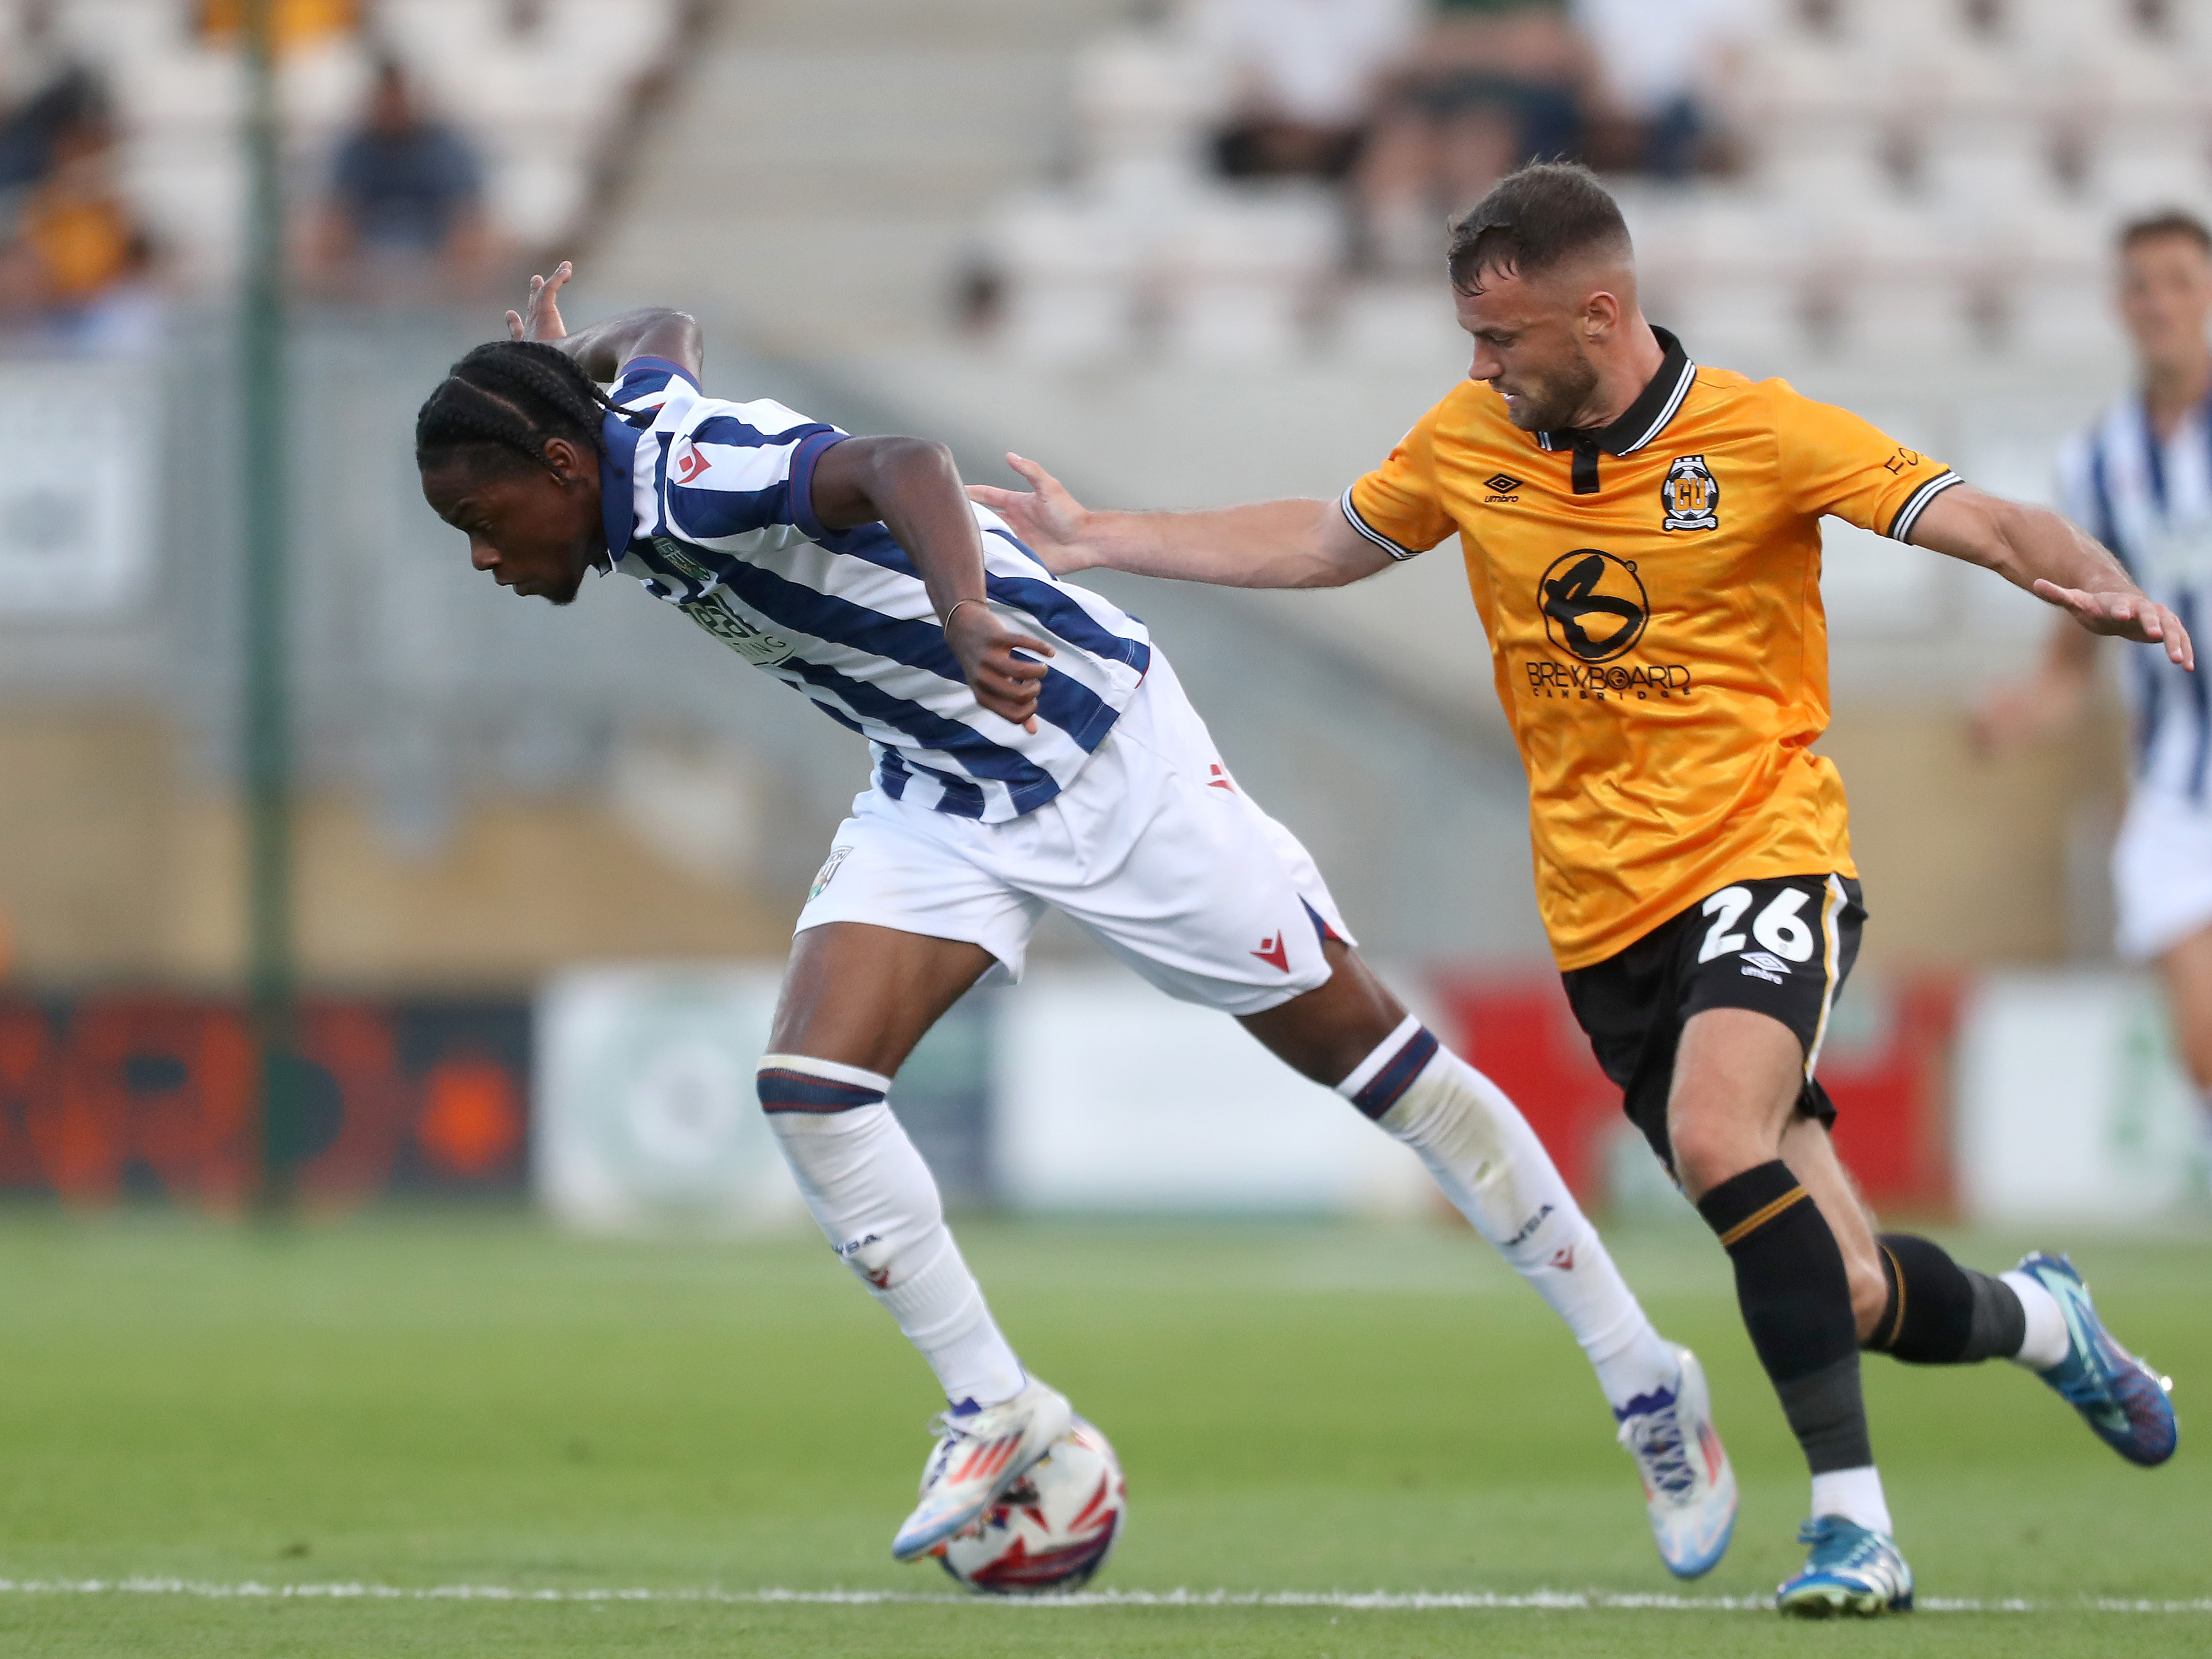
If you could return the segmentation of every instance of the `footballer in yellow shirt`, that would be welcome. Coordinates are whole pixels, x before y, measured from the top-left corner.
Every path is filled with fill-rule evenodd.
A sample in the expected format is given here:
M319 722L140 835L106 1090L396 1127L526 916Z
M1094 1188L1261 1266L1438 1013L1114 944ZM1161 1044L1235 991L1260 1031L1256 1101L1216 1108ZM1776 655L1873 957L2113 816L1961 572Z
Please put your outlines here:
M1814 872L1852 875L1843 787L1832 763L1810 752L1828 719L1825 630L1818 580L1822 513L1902 538L1957 474L1891 440L1853 415L1804 398L1788 386L1695 365L1670 333L1651 331L1662 353L1659 371L1622 416L1591 434L1522 432L1490 386L1465 381L1419 421L1381 468L1354 483L1341 501L1346 520L1391 559L1407 559L1457 532L1491 651L1498 690L1528 771L1539 903L1560 967L1578 969L1612 957L1728 880Z
M1010 457L1030 492L974 488L1058 574L1096 566L1236 586L1328 586L1371 577L1457 533L1504 706L1529 779L1537 896L1571 1006L1626 1109L1731 1256L1745 1323L1813 1474L1807 1565L1777 1590L1784 1613L1871 1614L1909 1609L1915 1595L1874 1461L1858 1374L1863 1346L1925 1364L2007 1358L2040 1375L2124 1457L2148 1465L2171 1456L2177 1434L2163 1380L2106 1334L2071 1265L2039 1252L2001 1276L1963 1267L1928 1239L1877 1231L1831 1144L1833 1109L1814 1076L1822 1039L1863 921L1840 778L1812 749L1828 718L1819 519L1826 514L1984 567L2044 599L2089 631L2161 644L2176 665L2193 669L2192 645L2173 612L2144 597L2110 553L2052 513L1990 496L1849 412L1808 400L1785 384L1702 367L1638 307L1633 249L1616 204L1584 168L1540 163L1511 175L1454 224L1448 270L1459 321L1474 342L1469 376L1337 501L1284 501L1188 514L1088 512L1036 464Z

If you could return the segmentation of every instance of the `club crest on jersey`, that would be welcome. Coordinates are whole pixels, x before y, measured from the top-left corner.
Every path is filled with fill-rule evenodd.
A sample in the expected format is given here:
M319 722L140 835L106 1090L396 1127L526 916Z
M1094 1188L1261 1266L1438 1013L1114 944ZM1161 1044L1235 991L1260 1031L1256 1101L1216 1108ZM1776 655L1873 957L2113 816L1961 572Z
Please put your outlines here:
M1662 489L1663 513L1662 529L1666 532L1717 529L1717 505L1720 494L1717 484L1702 454L1676 457L1671 464Z

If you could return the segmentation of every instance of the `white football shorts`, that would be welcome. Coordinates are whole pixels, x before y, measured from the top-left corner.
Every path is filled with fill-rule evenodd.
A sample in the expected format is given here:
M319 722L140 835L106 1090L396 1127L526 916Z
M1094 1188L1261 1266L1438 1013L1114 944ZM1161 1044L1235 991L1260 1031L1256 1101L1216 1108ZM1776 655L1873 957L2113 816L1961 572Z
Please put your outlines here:
M1044 806L1010 821L991 824L905 804L873 787L857 798L796 924L795 932L842 921L978 944L998 959L986 982L1019 981L1030 938L1048 907L1064 912L1139 975L1171 996L1242 1017L1263 1012L1325 982L1331 974L1322 951L1322 930L1354 943L1312 859L1294 836L1248 799L1229 772L1162 653L1156 647L1146 681L1073 784Z
M2124 958L2134 961L2151 960L2212 923L2212 805L2192 802L2168 789L2138 787L2134 791L2112 857L2118 917L2116 947Z

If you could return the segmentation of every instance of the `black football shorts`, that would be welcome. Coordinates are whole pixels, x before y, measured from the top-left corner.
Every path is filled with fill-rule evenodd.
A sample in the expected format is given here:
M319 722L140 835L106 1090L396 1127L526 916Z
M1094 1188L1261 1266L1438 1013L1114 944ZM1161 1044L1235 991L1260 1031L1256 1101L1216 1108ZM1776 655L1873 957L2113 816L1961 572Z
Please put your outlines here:
M1668 1103L1680 1036L1692 1016L1714 1006L1745 1008L1771 1016L1797 1034L1806 1056L1806 1078L1797 1111L1824 1124L1833 1123L1834 1108L1813 1073L1833 1003L1855 961L1865 915L1857 881L1834 874L1746 880L1718 890L1608 959L1562 975L1571 1006L1606 1074L1624 1091L1624 1110L1671 1170L1673 1164L1667 1127Z

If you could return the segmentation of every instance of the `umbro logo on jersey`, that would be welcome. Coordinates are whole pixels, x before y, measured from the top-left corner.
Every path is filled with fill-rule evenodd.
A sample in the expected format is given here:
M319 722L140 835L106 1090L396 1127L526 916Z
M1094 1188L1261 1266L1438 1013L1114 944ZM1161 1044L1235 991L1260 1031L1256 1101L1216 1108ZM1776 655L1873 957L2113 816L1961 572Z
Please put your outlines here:
M1501 471L1484 481L1485 488L1492 492L1486 499L1491 503L1517 501L1517 492L1523 482Z
M1662 486L1662 532L1710 530L1718 528L1717 506L1720 496L1718 485L1702 455L1686 455L1674 459Z
M1249 953L1281 972L1287 973L1289 969L1285 936L1279 935L1263 939L1261 949Z

